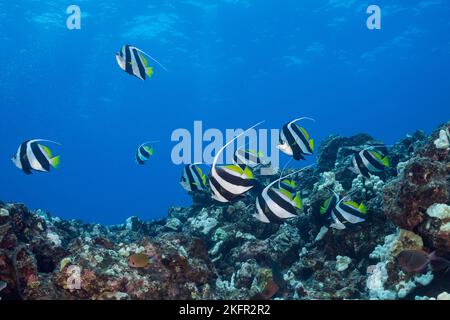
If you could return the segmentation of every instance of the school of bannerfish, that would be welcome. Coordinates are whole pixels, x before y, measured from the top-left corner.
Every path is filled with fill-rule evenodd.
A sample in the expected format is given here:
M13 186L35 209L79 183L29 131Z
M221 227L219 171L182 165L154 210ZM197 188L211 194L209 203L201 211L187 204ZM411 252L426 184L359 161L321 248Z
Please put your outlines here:
M217 164L219 158L225 149L250 130L260 125L261 121L229 141L216 153L209 174L205 175L200 167L201 163L188 164L183 168L180 184L189 194L200 192L209 192L214 200L223 203L228 203L241 197L255 186L256 179L253 172L264 167L270 167L271 163L261 151L238 148L234 154L233 163L219 166ZM266 185L256 198L254 218L263 223L281 223L286 219L296 217L298 212L303 206L297 184L291 177L312 166L308 166L283 176L284 169L277 179ZM47 144L61 145L60 143L44 139L30 139L20 144L12 159L14 165L28 175L34 172L49 172L52 168L57 169L60 163L60 156L55 156ZM351 193L342 197L331 189L331 194L319 211L328 222L330 227L341 230L345 229L347 225L359 223L366 220L367 210L363 203L359 204L351 200ZM279 137L278 149L291 158L288 163L292 160L304 160L306 156L314 155L314 141L309 135L306 129L297 124L301 121L314 121L314 118L302 117L293 120L282 126ZM165 67L155 59L143 51L133 46L124 45L116 55L117 63L122 70L135 77L144 80L154 74L154 69L148 61L152 61L161 68L167 71ZM386 154L386 146L371 146L352 155L352 164L349 170L366 178L389 167L389 159ZM144 165L154 154L154 145L159 141L148 141L139 145L136 151L135 158L138 165Z

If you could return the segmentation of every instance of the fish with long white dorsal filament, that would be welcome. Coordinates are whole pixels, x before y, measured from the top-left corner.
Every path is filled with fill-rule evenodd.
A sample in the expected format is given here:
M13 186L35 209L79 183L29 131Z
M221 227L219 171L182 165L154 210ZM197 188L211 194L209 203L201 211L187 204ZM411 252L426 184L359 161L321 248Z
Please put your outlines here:
M142 80L152 76L154 72L154 68L149 65L149 59L154 62L166 71L168 70L164 66L151 56L138 48L133 46L128 45L124 45L119 51L116 55L116 60L120 68L127 73L136 77Z
M25 174L30 175L34 171L45 172L49 172L53 166L53 168L57 168L60 163L60 156L53 156L53 154L49 147L46 146L42 143L47 142L55 144L60 145L59 143L53 141L42 139L34 139L23 142L18 148L18 149L11 159L17 168L21 169Z
M191 192L202 191L206 189L206 176L198 165L199 164L189 164L184 167L180 183L185 190L190 193Z
M256 206L257 212L253 215L256 219L264 223L284 223L282 222L287 219L297 217L297 210L302 208L302 202L299 191L294 195L290 192L281 188L272 188L275 184L292 176L308 168L313 167L311 165L284 176L280 176L280 178L274 181L264 188L261 194L256 198Z
M369 147L353 155L352 160L352 166L348 169L356 174L360 174L366 178L370 178L371 174L384 171L386 169L390 166L390 162L388 157L383 155L379 152L374 150L368 150L374 147Z
M308 120L315 121L314 119L306 117L302 117L294 120L284 125L280 133L278 149L284 153L292 157L296 160L305 160L304 155L312 155L314 151L314 140L310 138L309 134L304 128L297 125L296 122L303 120Z
M254 187L254 177L251 169L247 166L242 166L235 164L217 167L217 162L224 149L227 147L237 139L245 134L249 131L262 123L261 122L246 130L229 141L218 151L214 158L210 174L209 175L209 180L212 193L212 198L223 203L229 202L240 196Z
M154 155L154 148L148 145L156 143L159 141L150 141L142 144L137 148L135 158L136 162L140 165L144 165L150 158L150 157Z
M363 222L367 219L367 210L366 206L362 203L359 204L354 201L350 200L351 194L346 196L341 199L339 195L331 189L333 193L330 197L326 199L320 209L320 215L330 221L330 227L335 229L342 230L346 229L346 224L355 224Z

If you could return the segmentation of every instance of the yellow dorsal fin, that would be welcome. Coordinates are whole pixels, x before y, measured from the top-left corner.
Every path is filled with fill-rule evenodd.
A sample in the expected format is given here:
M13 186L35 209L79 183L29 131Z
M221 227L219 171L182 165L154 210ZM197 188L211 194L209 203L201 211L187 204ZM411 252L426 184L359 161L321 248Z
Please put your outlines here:
M203 173L200 167L197 166L196 168L202 179L203 184L206 185L206 175L204 174Z
M247 166L246 165L244 172L245 176L250 179L253 179L254 177L253 173L249 167Z
M152 148L148 146L144 146L144 149L151 155L153 155L154 151L153 148Z
M312 139L310 140L309 141L309 145L312 151L314 151L314 140Z
M141 57L142 62L145 67L148 67L148 61L144 55L140 53L139 54L140 59Z
M348 201L343 203L350 206L354 208L360 212L364 214L367 213L367 209L363 203L359 204L353 201Z
M234 164L232 165L225 165L224 168L225 168L232 171L236 172L240 174L243 174L244 172L240 166Z
M293 197L291 193L284 189L278 189L278 191L289 198L289 200L293 200Z
M287 185L291 186L292 187L297 187L297 185L294 180L290 180L286 179L286 180L281 181Z
M332 198L332 196L328 198L327 198L320 209L320 213L323 214L325 213L328 206Z
M387 156L383 157L382 155L375 151L371 151L371 154L385 166L390 166L390 162L388 157Z
M305 136L306 140L309 140L309 135L307 131L302 127L299 127L304 136Z
M381 161L382 159L382 157L378 152L374 151L370 151L372 155L376 158Z
M202 176L202 181L205 186L206 186L206 181L207 183L206 179L206 175L204 173Z
M45 153L48 157L49 159L53 157L51 150L46 146L42 145L39 145L41 148Z
M359 209L359 204L355 203L357 202L351 201L348 201L344 202L345 204L352 207L356 209Z

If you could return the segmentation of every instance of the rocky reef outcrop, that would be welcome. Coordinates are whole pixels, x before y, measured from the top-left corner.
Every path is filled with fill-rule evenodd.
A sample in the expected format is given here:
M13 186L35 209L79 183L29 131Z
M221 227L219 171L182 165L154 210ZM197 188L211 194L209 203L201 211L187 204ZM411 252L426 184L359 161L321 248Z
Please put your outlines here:
M448 132L450 125L446 124L441 127L429 137L427 143L411 158L402 164L401 172L398 177L390 182L384 190L385 215L395 224L402 228L413 231L422 236L427 246L431 249L446 252L450 251L450 209L448 205L450 201L450 153L448 145L440 145L441 132Z
M367 179L348 170L354 153L371 145L381 145L379 141L365 134L347 138L335 135L325 139L320 147L316 166L298 173L295 177L303 200L303 208L298 217L281 224L263 224L254 219L256 188L235 202L225 205L212 202L206 194L195 194L193 207L171 207L167 219L145 222L133 216L121 225L107 226L60 219L40 210L32 212L23 205L0 203L0 298L5 299L412 299L444 299L450 291L450 274L428 268L421 273L406 273L399 267L396 257L402 250L411 249L434 251L441 257L448 259L450 252L450 158L447 132L450 124L445 124L430 136L418 131L389 148L390 168ZM342 196L350 193L354 201L365 204L368 212L366 221L349 226L343 230L331 229L320 213L320 208L332 191ZM148 264L138 268L130 266L129 257L137 254L148 257ZM260 185L265 185L277 177L258 177Z

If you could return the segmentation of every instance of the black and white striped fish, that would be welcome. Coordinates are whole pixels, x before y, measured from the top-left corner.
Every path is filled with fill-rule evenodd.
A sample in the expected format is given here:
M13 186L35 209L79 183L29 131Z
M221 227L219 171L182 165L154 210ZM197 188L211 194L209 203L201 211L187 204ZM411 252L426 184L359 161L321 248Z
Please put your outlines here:
M381 172L389 167L390 163L388 157L381 154L379 151L365 149L353 155L352 161L352 165L349 169L356 174L361 175L366 178L370 178L371 174Z
M297 187L297 186L296 182L292 179L285 179L281 181L280 182L279 187L293 194L294 193L296 193Z
M152 141L150 142L146 142L140 145L137 149L135 157L136 161L139 165L141 165L145 164L145 162L149 160L152 155L154 154L154 148L147 145L156 142Z
M141 50L133 46L128 45L124 45L121 49L116 55L117 62L121 69L130 74L142 80L145 80L147 76L150 77L152 76L154 72L153 67L150 67L147 57L155 62L165 70L167 69L156 60Z
M209 181L212 193L212 198L223 203L229 202L240 196L254 187L254 178L251 169L245 165L238 165L236 164L217 167L217 162L224 149L241 136L245 134L263 122L260 122L238 135L223 146L217 153L213 161L212 167L209 176Z
M304 155L312 155L314 151L314 140L310 139L309 135L306 130L302 127L298 126L295 122L306 119L315 121L314 119L303 117L294 120L284 125L280 133L278 149L284 153L291 156L296 160L305 160Z
M245 150L247 149L239 148L241 149L237 149L234 155L234 162L239 165L242 164L246 165L253 169L260 166L266 166L270 165L270 161L264 156L263 152L257 152L253 150Z
M200 167L196 164L189 164L184 167L180 183L184 189L188 192L202 191L206 189L206 175L202 171Z
M274 181L264 188L261 194L256 198L256 206L257 212L253 215L256 219L264 223L283 223L285 219L293 218L297 216L297 209L302 209L302 201L300 197L300 193L298 192L294 194L282 188L273 188L273 186L283 180L311 166L308 166L286 176L280 178Z
M340 200L340 198L337 194L333 192L333 193L330 197L326 199L324 203L321 207L320 209L320 213L323 217L324 216L330 217L332 211Z
M345 229L347 224L356 224L365 221L367 217L367 209L363 203L359 204L353 201L349 200L349 196L340 199L339 195L333 192L333 195L328 198L324 203L320 210L321 215L325 217L331 221L330 227L336 229L341 230Z
M53 156L51 150L46 146L41 143L43 142L47 142L56 144L60 145L59 143L48 140L42 139L34 139L23 142L19 147L17 151L11 159L14 164L26 174L28 175L32 174L32 171L49 172L51 167L56 168L59 166L60 160L60 156Z
M336 205L335 208L331 213L331 218L333 222L330 227L342 230L346 228L346 223L352 224L356 224L365 221L367 216L367 209L362 202L360 205L353 201L349 201L344 198L339 201Z

